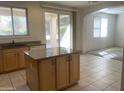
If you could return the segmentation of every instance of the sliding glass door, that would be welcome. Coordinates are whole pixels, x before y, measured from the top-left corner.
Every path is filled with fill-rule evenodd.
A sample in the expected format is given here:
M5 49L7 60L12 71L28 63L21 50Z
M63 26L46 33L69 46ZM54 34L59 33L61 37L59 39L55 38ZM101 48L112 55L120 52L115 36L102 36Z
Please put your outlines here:
M46 39L46 44L47 48L56 47L62 47L72 49L72 27L71 29L72 25L71 27L72 21L72 19L70 14L65 14L55 13L49 12L45 12L45 23Z
M59 45L58 40L58 15L54 13L51 13L45 12L45 25L46 39L46 44L47 48L56 47L58 47L58 43Z
M59 16L60 20L60 47L71 48L72 48L71 42L72 44L72 38L71 25L71 16L69 15L62 15L62 14Z

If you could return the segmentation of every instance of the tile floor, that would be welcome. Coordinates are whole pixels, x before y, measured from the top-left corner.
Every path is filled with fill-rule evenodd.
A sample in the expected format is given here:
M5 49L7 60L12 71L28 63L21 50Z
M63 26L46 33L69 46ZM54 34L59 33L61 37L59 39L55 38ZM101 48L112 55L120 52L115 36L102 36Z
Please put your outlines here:
M65 90L68 91L118 91L120 90L121 80L121 76L122 62L115 60L102 58L102 57L95 56L87 54L85 55L81 55L80 60L80 80L78 84L71 87ZM17 71L5 74L0 74L0 90L18 90L18 91L22 90L26 90L26 91L30 90L26 84L26 81L25 70L20 70L22 71Z

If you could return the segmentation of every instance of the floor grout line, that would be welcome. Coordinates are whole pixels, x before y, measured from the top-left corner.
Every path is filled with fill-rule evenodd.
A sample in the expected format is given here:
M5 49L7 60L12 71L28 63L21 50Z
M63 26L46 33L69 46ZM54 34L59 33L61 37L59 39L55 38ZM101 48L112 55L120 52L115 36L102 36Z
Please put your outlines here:
M13 84L13 83L9 74L8 75L9 79L14 90L16 90L16 89Z

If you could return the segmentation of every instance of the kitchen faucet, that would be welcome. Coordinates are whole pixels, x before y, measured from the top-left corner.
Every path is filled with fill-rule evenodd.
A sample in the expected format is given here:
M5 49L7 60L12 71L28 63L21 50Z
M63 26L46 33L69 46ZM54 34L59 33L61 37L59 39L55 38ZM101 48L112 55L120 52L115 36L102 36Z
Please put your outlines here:
M15 44L15 42L16 41L12 40L12 44Z

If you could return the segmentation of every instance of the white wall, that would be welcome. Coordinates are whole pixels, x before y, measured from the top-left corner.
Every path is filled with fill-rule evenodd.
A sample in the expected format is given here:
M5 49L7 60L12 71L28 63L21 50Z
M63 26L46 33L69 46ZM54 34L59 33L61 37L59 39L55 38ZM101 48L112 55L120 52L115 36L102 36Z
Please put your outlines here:
M81 12L80 9L77 13L76 18L77 16L76 20L77 18L76 23L76 49L78 50L82 50L82 43L83 39L82 35L83 31L82 32L83 26L82 27L83 21L83 17Z
M105 14L101 13L93 13L91 14L90 14L86 16L85 15L84 21L84 25L83 32L84 30L83 35L83 44L82 48L83 46L83 51L84 53L92 50L95 50L109 47L113 47L114 45L114 39L115 25L116 16L114 15ZM93 17L94 15L106 17L108 18L108 36L105 38L94 38L93 35Z
M86 6L83 10L82 8L82 14L80 18L80 20L86 20L86 16L101 9L109 8L116 7L122 5L124 5L124 2L122 1L117 2L115 1L110 2L112 1L107 1L105 2L104 2L100 4L95 5L87 7ZM86 36L83 34L86 32L85 29L85 25L81 24L81 27L78 29L80 29L79 36L78 35L77 40L78 40L80 41L76 41L80 43L77 45L79 49L80 47L80 49L82 52L83 53L87 52L86 51L85 46L84 48L85 44L85 41L86 43L85 38ZM97 46L99 44L98 42ZM84 24L86 24L85 22Z
M123 47L124 45L124 14L121 14L117 16L116 28L115 35L115 46L119 47Z

